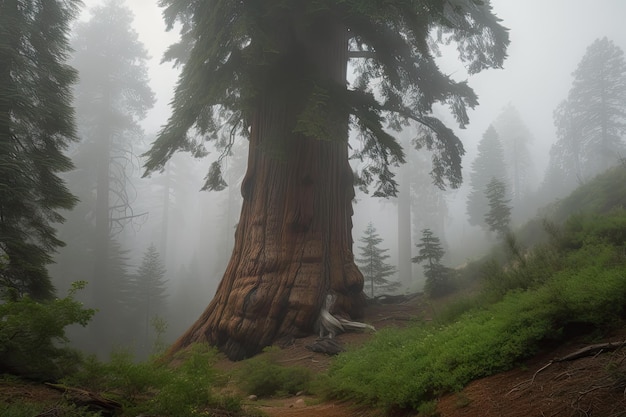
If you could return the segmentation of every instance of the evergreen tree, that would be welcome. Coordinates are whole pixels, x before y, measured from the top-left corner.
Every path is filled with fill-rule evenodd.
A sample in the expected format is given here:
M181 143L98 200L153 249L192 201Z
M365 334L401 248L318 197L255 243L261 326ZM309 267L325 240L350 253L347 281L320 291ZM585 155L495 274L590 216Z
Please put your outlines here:
M81 140L71 156L78 169L67 177L69 185L81 200L75 211L68 216L67 232L78 239L69 243L66 253L66 263L55 268L59 277L64 277L63 268L77 258L89 259L92 263L81 273L89 278L92 299L88 302L100 311L89 326L94 347L99 350L104 349L117 337L118 330L111 327L108 318L119 316L114 300L120 296L119 280L116 272L123 265L116 265L116 254L109 251L112 246L122 244L118 236L126 225L137 217L132 204L136 194L131 179L138 164L137 156L133 154L133 146L139 143L143 134L139 123L154 103L154 95L148 84L147 65L147 52L132 27L133 15L121 0L108 0L102 4L93 8L89 19L77 24L72 43L74 54L72 63L79 72L79 81L75 89L75 106L77 110L78 130Z
M487 227L484 220L484 216L488 209L488 202L485 195L485 191L488 184L492 178L498 178L504 180L506 177L506 168L504 160L504 150L495 129L491 124L483 135L483 137L478 146L478 154L476 158L472 163L472 170L470 174L470 184L471 190L467 199L467 211L469 223L476 226Z
M68 40L69 25L77 13L80 1L31 0L27 1L0 1L0 256L6 256L7 262L0 277L0 296L10 292L14 298L25 293L36 299L52 298L54 291L46 267L52 261L51 254L64 243L58 239L54 225L64 220L58 210L72 208L76 201L57 174L71 170L71 161L62 153L76 137L71 99L71 87L76 79L76 72L66 63L70 50Z
M489 208L488 212L484 214L485 222L491 231L495 232L501 236L505 235L509 230L510 219L511 215L511 207L507 204L511 201L506 199L506 187L504 183L493 177L487 186L485 194L487 199Z
M453 289L452 276L452 271L440 263L445 253L441 245L440 240L430 229L427 228L422 231L421 243L415 244L419 250L418 254L411 260L416 263L425 263L423 267L426 280L424 291L431 297L436 297L444 295L448 293Z
M502 112L494 122L495 129L502 144L504 160L506 171L506 182L504 177L493 175L510 186L510 193L517 205L523 197L528 194L532 177L532 162L529 149L529 145L532 140L532 136L529 130L518 111L512 104L505 106Z
M152 320L156 317L162 317L165 313L165 309L166 305L165 300L167 296L166 291L166 269L154 245L150 245L144 254L142 263L137 272L130 280L129 293L130 309L134 312L133 316L141 320L140 326L143 330L143 346L146 347L150 345L149 340L150 329Z
M551 149L551 166L557 168L551 173L555 178L547 178L548 185L557 184L568 187L564 191L570 190L578 184L607 169L626 155L626 145L624 138L626 131L626 65L623 50L605 37L595 41L588 47L574 74L574 81L566 100L559 104L554 113L554 121L557 128L557 141Z
M386 253L389 249L383 249L378 246L383 240L377 233L371 222L370 222L365 230L364 235L360 240L365 246L358 246L361 251L360 258L355 259L360 268L361 272L363 273L365 282L369 284L369 294L371 298L375 297L376 292L390 292L395 290L400 286L400 282L387 280L387 277L394 275L397 272L395 267L386 263L386 260L390 257Z
M429 1L425 2L301 1L228 2L215 0L162 0L167 26L181 28L181 43L170 48L165 56L183 67L173 101L173 113L147 155L146 169L159 170L176 150L188 150L199 156L206 154L204 139L216 143L224 130L249 137L248 170L241 186L243 203L231 259L217 293L207 310L173 346L172 352L203 340L217 346L232 359L247 358L281 337L309 332L320 311L327 290L332 287L337 297L333 308L347 316L358 317L363 309L363 277L353 260L351 222L354 183L348 144L349 128L355 127L362 142L354 156L367 161L360 175L364 184L374 184L374 195L395 195L397 190L390 166L404 162L404 150L385 128L386 122L397 128L411 119L423 127L419 145L433 150L433 178L439 186L461 184L462 144L453 131L431 113L435 102L447 103L461 127L468 123L467 108L477 105L477 97L465 82L456 82L438 69L432 35L455 43L470 73L502 65L509 35L492 13L489 1ZM211 164L205 188L218 190L224 187L220 157ZM353 59L356 77L353 83L347 83L348 59Z

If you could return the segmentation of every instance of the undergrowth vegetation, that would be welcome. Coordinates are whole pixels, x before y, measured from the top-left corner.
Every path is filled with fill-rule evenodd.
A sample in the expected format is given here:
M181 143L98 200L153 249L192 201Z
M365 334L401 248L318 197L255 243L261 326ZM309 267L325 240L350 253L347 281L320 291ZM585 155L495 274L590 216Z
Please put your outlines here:
M312 372L307 368L296 366L287 367L278 363L278 359L280 354L280 349L272 347L264 349L265 355L261 355L247 360L239 373L238 380L241 388L248 394L252 394L262 397L266 397L276 395L292 395L309 390L311 382L313 378Z
M484 285L483 291L473 299L465 299L429 324L419 324L404 330L392 329L380 331L372 342L359 349L341 354L324 378L325 394L335 398L350 399L369 405L388 409L403 408L418 409L442 394L457 391L474 379L510 369L548 344L561 340L573 326L607 330L624 320L626 300L626 211L618 208L603 214L576 214L561 226L546 223L549 241L530 250L522 250L513 239L506 242L509 255L505 260L492 259L483 263L481 273Z
M61 381L68 386L79 386L101 393L109 399L117 401L123 405L124 415L154 414L187 417L210 415L210 410L219 410L234 415L249 416L255 413L244 411L241 399L235 396L219 393L217 389L225 385L226 377L215 370L213 365L217 359L217 351L205 345L196 345L174 358L178 366L162 363L157 360L135 363L129 353L123 351L114 353L109 361L105 363L93 358L86 360L81 371Z

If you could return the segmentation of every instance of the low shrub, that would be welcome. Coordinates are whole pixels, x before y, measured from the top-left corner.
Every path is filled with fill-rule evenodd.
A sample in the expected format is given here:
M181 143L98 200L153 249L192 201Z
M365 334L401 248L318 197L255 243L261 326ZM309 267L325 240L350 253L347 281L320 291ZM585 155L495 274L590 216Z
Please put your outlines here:
M544 250L538 249L516 265L502 268L495 261L487 262L483 268L487 291L480 299L482 306L475 306L472 299L462 302L449 313L450 318L425 325L418 325L404 330L392 329L379 331L371 342L359 349L340 354L324 379L325 393L333 397L355 400L368 405L389 409L402 408L418 409L440 395L458 390L474 379L509 369L536 352L549 341L558 340L565 335L564 329L575 323L589 324L589 328L608 328L623 320L626 310L626 289L625 260L620 254L624 247L615 244L613 228L623 228L620 219L605 219L597 223L584 217L565 227L562 238L568 244L559 246L552 243Z
M0 306L0 371L23 376L30 379L43 380L55 380L74 371L80 362L80 354L67 346L69 342L65 334L65 328L69 325L74 324L87 325L96 310L84 308L82 304L74 299L76 292L83 288L86 283L81 281L74 284L66 297L47 302L38 302L27 296L15 299L6 299Z
M260 397L266 397L281 394L295 394L301 391L305 391L309 389L312 378L312 372L307 368L295 366L291 367L283 366L277 363L277 348L266 348L263 354L247 360L239 375L241 387L246 393L256 395Z

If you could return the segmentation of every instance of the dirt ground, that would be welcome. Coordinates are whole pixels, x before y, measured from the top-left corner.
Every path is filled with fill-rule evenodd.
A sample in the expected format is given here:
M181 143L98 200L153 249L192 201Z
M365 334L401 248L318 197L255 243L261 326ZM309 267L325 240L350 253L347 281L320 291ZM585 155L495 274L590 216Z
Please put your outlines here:
M599 340L590 341L587 337L578 337L562 345L556 346L525 362L513 370L475 381L460 392L439 399L437 409L438 417L583 417L626 417L626 347L610 352L599 352L594 355L570 361L549 363L554 359L561 358L591 344L606 342L618 342L626 340L626 328ZM293 397L269 401L259 408L272 417L294 417L317 416L342 417L375 417L384 415L380 411L363 409L344 403L316 403L314 399L307 397ZM414 320L427 320L433 315L432 307L419 296L402 303L369 305L364 321L378 328L391 326L402 327ZM312 337L298 340L281 351L281 362L287 365L301 365L317 371L327 369L331 359L323 354L311 352L304 347L317 339ZM344 345L358 345L370 338L372 334L362 333L349 333L337 336ZM399 414L405 417L418 415L414 413ZM226 368L234 365L222 363Z
M584 337L575 338L564 344L556 346L525 362L513 370L475 381L460 392L439 399L437 409L438 417L583 417L626 417L626 347L609 352L599 352L593 355L570 361L550 363L554 358L561 358L590 344L610 341L615 342L626 340L626 327L600 340L591 341ZM376 417L384 415L380 411L360 408L348 403L323 402L319 399L305 395L252 402L249 403L271 417L295 417L316 416L339 417ZM373 325L378 329L391 326L403 327L415 320L428 320L432 315L432 307L418 295L401 303L368 305L364 321ZM312 336L298 340L280 350L280 362L286 365L301 365L318 372L328 369L331 359L326 355L309 351L306 346L314 342L317 337ZM39 399L53 401L60 398L60 393L42 385L15 385L0 382L0 402ZM338 336L338 340L346 346L357 346L373 336L369 333L346 333ZM240 365L224 359L216 365L219 369L231 371ZM418 415L397 413L393 417L405 417Z

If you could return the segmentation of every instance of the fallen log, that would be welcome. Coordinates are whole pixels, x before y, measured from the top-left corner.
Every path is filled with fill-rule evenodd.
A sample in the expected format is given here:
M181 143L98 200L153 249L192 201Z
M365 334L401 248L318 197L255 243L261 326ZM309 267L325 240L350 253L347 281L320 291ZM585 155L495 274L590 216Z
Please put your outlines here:
M68 400L77 405L86 407L100 411L108 415L112 415L123 409L122 404L114 400L108 399L103 397L97 393L80 388L72 387L61 384L47 383L44 385L46 385L53 389L63 392L68 395Z
M621 347L626 345L626 340L619 342L611 342L595 344L586 346L574 352L560 358L556 358L551 361L554 362L559 362L570 361L589 356L594 356L597 354L609 351L617 350Z

